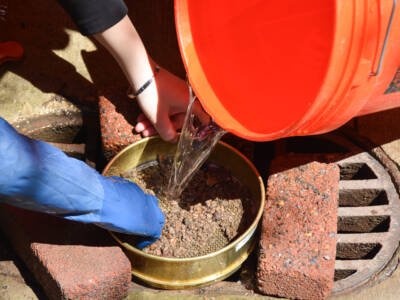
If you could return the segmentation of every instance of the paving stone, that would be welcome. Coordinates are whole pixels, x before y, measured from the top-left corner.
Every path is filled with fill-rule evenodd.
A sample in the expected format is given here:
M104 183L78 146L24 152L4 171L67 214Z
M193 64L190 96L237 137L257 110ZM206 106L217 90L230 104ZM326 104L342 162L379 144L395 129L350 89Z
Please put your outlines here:
M246 289L241 283L237 282L222 281L209 286L184 290L162 290L151 288L132 282L128 296L125 300L136 300L140 299L153 300L177 300L175 299L184 300L257 300L273 300L277 298L267 297L262 295L256 294L251 290Z
M131 277L131 264L121 249L111 238L106 231L91 225L86 225L79 223L66 221L52 216L32 212L5 205L1 205L0 210L0 227L8 238L18 255L25 263L50 299L122 299L127 295Z
M295 299L325 299L329 295L333 283L336 247L338 194L339 190L339 168L334 164L324 164L314 162L271 175L268 180L267 200L262 223L262 228L257 276L257 282L258 288L262 293Z
M108 159L110 159L127 146L141 139L141 135L136 133L134 130L134 125L136 124L136 120L141 111L140 110L136 102L129 99L123 91L109 89L100 93L99 100L100 125L104 155Z

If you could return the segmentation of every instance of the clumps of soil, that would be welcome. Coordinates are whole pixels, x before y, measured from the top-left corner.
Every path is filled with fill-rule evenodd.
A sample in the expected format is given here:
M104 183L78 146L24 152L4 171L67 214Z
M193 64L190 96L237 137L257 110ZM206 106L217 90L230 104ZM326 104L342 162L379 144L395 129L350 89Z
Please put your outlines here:
M255 216L254 210L251 206L251 194L249 189L245 186L226 169L212 163L206 163L195 175L179 199L168 199L164 190L168 183L172 162L172 157L164 158L160 157L150 167L135 169L119 175L138 184L145 192L156 196L159 200L159 206L164 213L166 220L161 237L157 242L143 249L144 252L155 255L167 257L185 258L199 256L214 252L226 246L249 227ZM134 240L129 235L120 235L125 242L134 244Z

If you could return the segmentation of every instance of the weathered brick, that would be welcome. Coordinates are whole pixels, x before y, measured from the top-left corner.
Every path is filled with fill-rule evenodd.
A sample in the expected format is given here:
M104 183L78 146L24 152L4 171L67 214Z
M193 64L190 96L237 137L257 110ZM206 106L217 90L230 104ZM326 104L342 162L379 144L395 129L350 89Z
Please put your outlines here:
M323 164L315 162L272 175L268 178L267 199L262 224L262 229L257 276L257 284L260 291L266 294L295 299L324 299L329 295L333 283L336 248L337 220L337 212L339 188L339 168L334 164Z
M136 102L136 101L130 99L120 90L116 91L111 88L100 93L99 100L100 124L102 142L104 154L107 159L110 159L127 146L141 139L141 135L134 131L134 127L137 118L141 112Z
M127 295L131 279L131 264L121 249L110 237L106 231L91 225L86 225L20 209L5 205L0 205L0 227L10 241L17 254L25 263L50 299L79 299L83 300L94 299L98 300L121 299Z

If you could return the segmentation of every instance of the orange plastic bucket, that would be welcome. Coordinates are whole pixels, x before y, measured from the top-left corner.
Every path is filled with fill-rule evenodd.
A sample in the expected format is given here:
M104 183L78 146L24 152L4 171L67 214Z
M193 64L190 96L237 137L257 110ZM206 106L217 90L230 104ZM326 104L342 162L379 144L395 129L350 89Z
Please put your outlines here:
M240 0L175 0L175 15L179 44L190 82L193 89L207 111L220 126L246 139L263 141L298 135L318 134L336 129L355 116L388 108L379 98L392 80L400 61L400 11L396 0ZM399 101L388 106L400 105Z

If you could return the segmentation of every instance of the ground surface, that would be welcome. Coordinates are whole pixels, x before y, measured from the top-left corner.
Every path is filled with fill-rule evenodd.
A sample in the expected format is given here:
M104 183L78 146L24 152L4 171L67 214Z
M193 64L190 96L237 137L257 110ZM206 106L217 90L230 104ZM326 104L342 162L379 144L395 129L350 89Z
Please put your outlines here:
M7 21L0 24L0 42L11 40L19 41L25 49L25 58L19 62L11 62L0 65L0 116L12 121L55 111L59 111L71 106L78 109L81 104L94 98L98 87L107 86L126 88L127 84L119 69L110 56L91 40L80 35L55 0L40 0L36 1L10 0ZM159 63L179 75L184 76L183 66L180 60L174 33L172 0L149 0L147 1L129 1L130 13L153 56ZM21 300L46 299L30 274L15 255L2 236L0 236L0 299L17 299ZM376 143L382 146L392 159L400 165L400 128L398 120L400 108L359 118L350 124L360 133L369 137ZM182 292L170 291L160 291L148 288L133 282L128 299L275 299L270 297L264 297L247 292L240 284L233 282L218 284L208 288ZM390 278L376 286L355 294L332 298L340 300L374 300L378 299L398 300L400 292L400 270L396 270ZM72 103L53 101L51 106L47 104L57 95L62 95ZM398 86L391 85L389 92L398 91ZM150 23L148 14L153 16Z

